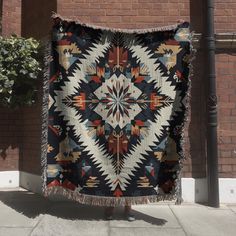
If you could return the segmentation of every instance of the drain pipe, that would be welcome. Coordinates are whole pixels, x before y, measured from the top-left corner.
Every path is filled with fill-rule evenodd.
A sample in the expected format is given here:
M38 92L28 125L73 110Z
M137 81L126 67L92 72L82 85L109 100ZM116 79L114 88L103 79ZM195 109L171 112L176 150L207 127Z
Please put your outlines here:
M214 0L205 0L206 6L206 29L205 33L206 63L207 69L206 73L207 87L207 168L208 190L208 206L219 208L219 193L218 170L218 155L217 132L217 106L216 85L215 62L215 52L216 48L215 43L214 20Z

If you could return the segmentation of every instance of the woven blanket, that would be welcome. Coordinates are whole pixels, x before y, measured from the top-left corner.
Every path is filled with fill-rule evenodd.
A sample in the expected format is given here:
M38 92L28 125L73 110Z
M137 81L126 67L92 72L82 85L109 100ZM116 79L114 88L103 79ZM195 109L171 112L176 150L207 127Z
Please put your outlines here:
M189 77L191 49L191 36L188 23L180 23L173 26L140 30L132 30L112 29L83 24L77 21L71 21L55 16L53 25L50 55L47 59L49 69L46 75L44 107L44 124L42 161L43 173L43 191L46 197L50 194L62 194L68 198L82 203L94 205L114 206L145 203L176 198L179 189L181 164L184 157L184 129L189 97Z

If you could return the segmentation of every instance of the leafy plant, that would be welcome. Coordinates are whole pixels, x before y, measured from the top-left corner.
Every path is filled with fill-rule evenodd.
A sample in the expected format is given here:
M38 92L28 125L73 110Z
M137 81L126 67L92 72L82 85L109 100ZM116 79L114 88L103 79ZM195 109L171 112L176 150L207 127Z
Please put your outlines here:
M6 106L16 107L24 105L30 105L35 102L37 87L37 82L39 74L41 70L41 66L39 60L39 42L31 37L27 39L13 35L8 38L4 38L0 35L0 104Z

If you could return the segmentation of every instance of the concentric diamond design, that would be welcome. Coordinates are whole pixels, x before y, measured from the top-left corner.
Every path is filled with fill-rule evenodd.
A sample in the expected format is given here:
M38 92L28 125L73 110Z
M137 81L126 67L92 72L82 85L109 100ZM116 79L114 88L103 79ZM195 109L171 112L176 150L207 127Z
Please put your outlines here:
M114 128L118 125L121 129L133 120L136 115L141 111L141 109L137 102L138 98L142 93L137 87L130 83L131 79L129 79L121 73L118 78L115 73L110 78L103 83L94 93L99 99L98 104L94 110L96 112L102 116L102 118Z

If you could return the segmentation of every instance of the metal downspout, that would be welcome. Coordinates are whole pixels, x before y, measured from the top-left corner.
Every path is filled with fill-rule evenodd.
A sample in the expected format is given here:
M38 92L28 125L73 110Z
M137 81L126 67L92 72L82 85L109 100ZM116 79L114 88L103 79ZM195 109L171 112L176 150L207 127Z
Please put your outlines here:
M214 20L214 0L206 0L206 28L205 35L206 57L206 63L207 69L206 73L207 87L207 168L208 190L208 206L219 208L219 200L218 165L218 155L217 132L217 106L216 85L215 62L215 53L216 47L215 43Z

